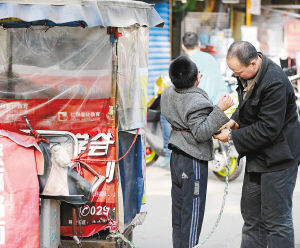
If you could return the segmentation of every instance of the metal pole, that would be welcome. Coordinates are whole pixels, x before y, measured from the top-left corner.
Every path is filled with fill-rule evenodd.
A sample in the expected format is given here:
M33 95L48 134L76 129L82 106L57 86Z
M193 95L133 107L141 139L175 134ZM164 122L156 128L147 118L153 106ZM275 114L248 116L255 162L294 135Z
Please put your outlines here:
M118 84L118 39L112 43L112 85L111 100L111 104L110 108L114 109L112 115L113 119L113 127L115 130L115 143L116 149L115 160L119 159L118 158L118 146L119 142L118 141L117 124L118 122L117 107L119 103ZM114 175L115 175L115 195L116 209L115 218L117 225L119 222L119 212L118 191L118 180L119 166L118 162L116 162ZM116 29L115 32L118 32L118 29ZM110 34L113 35L115 34Z
M9 99L13 99L15 98L14 91L15 86L12 77L13 77L12 68L12 62L13 54L12 56L13 37L12 33L9 29L8 31L7 40L8 59L7 76L7 98Z
M234 11L233 4L230 4L230 28L232 31L233 33L234 27Z
M251 4L251 0L246 0L246 26L251 26L251 15L250 10Z
M73 237L77 236L77 213L76 208L72 208L72 225Z

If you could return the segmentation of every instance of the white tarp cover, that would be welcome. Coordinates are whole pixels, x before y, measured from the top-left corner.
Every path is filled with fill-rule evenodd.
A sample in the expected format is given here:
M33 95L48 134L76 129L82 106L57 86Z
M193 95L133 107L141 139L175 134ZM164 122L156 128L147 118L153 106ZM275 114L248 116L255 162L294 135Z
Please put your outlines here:
M149 28L120 28L119 31L123 35L119 38L118 45L118 87L120 94L120 106L118 107L119 127L120 130L130 130L144 127L147 104L147 91L148 69L148 57L149 35Z
M34 102L43 108L46 98L49 103L61 99L84 99L83 103L91 99L107 99L111 98L112 80L112 44L106 28L54 27L45 32L44 28L34 27L30 29L0 29L0 116L3 124L18 120L15 115L7 114L7 108L1 103L1 99L42 99L42 103ZM117 73L120 104L118 108L120 129L127 130L144 127L146 109L148 53L148 38L149 32L147 27L137 28L131 28L119 28L119 32L123 35L118 40L118 73ZM23 110L18 108L18 116L26 115L28 109ZM72 109L71 113L82 113L80 104L77 110ZM4 116L10 119L5 120Z
M56 24L61 24L79 21L84 22L88 27L102 26L106 27L110 26L115 27L127 27L135 25L149 27L163 25L163 21L154 8L153 5L135 1L103 0L101 1L86 1L81 4L56 5L46 4L18 4L17 1L8 1L5 3L0 2L0 19L8 19L15 18L27 22L31 22L44 20L48 20Z
M10 3L27 4L46 4L57 5L74 4L81 4L82 2L82 0L8 0L0 0L0 3Z

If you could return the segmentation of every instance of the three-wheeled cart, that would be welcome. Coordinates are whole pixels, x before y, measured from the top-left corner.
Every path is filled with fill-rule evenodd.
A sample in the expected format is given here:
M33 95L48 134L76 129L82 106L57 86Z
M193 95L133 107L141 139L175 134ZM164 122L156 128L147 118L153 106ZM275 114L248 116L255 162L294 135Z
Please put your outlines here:
M0 68L0 114L1 118L0 129L28 134L32 126L31 134L47 139L50 148L59 145L66 150L72 161L71 169L94 187L89 201L82 203L79 195L71 194L66 197L42 194L38 205L41 209L40 220L40 247L54 248L81 247L118 247L124 245L122 234L131 240L133 228L142 222L146 212L145 194L145 127L147 94L148 48L149 27L163 25L162 20L151 5L142 2L109 0L66 3L60 0L47 1L41 0L33 0L22 5L22 1L0 1ZM0 238L7 247L24 247L24 243L7 244ZM14 234L4 228L4 237ZM25 247L38 247L28 241ZM25 219L19 222L30 226Z

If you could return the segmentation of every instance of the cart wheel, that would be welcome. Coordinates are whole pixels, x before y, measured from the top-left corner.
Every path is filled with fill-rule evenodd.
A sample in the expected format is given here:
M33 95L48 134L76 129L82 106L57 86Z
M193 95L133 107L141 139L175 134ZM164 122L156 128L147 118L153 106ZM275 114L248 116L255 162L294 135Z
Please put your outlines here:
M239 165L237 165L237 158L233 157L231 157L231 163L229 167L229 176L228 180L231 181L235 180L240 174L241 173L243 169L245 164L245 160L243 159L241 159ZM217 177L219 179L222 181L225 181L226 177L226 170L225 168L218 172L214 172L214 173Z
M147 145L146 148L146 165L149 166L153 164L158 158L158 156L155 151L151 149L151 147Z

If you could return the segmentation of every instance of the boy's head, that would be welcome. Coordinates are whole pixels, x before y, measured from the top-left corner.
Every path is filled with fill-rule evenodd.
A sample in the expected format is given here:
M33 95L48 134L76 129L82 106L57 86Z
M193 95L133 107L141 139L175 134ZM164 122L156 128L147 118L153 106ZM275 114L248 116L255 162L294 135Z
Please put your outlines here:
M190 88L194 86L197 80L198 76L198 70L196 65L189 57L185 56L179 56L179 57L172 61L169 67L169 76L172 82L176 88L182 89L186 88Z

